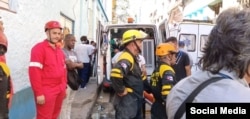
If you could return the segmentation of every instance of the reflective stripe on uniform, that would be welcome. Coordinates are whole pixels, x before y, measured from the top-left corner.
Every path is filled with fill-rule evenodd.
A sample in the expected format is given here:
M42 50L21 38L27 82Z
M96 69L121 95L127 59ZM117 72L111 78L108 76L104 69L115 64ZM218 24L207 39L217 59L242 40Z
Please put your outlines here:
M2 68L7 77L11 76L10 75L10 72L9 67L5 64L7 63L1 62L0 61L0 65Z
M110 71L116 73L121 73L121 70L116 68L115 68Z
M111 77L116 78L123 78L123 77L120 73L112 72L111 73Z
M162 85L162 90L169 89L171 89L171 85L164 85L163 87Z
M133 89L131 88L126 87L125 90L126 88L127 92L132 93L133 91Z
M11 96L9 91L7 91L7 93L6 98L10 98L10 96Z
M43 65L41 63L37 62L30 62L29 66L32 67L37 67L41 69L43 68Z
M142 75L142 80L146 80L147 78L147 76L146 75Z
M123 78L123 76L121 74L121 70L116 68L115 68L111 70L111 75L110 73L111 77L118 78Z
M161 94L163 95L167 95L171 92L169 91L162 91Z
M161 94L164 95L168 95L170 92L172 86L170 85L164 85L163 87L162 85L162 90Z

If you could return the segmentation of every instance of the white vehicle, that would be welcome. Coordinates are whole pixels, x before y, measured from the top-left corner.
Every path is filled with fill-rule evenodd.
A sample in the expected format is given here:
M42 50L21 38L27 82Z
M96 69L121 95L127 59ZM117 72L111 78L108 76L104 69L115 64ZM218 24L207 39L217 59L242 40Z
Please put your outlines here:
M96 60L97 66L97 82L99 85L102 84L104 90L109 89L111 84L110 78L110 74L112 65L111 60L112 59L111 54L112 50L111 49L111 45L110 41L113 37L117 44L122 38L123 33L128 30L131 29L135 29L142 30L147 33L150 37L144 40L143 43L142 55L143 55L146 61L146 67L148 77L153 71L155 67L156 61L155 51L155 47L158 43L158 34L156 25L152 24L141 24L127 23L129 24L124 24L108 25L105 27L99 29L97 34L98 34L97 38L98 51Z
M183 20L182 22L173 24L168 24L167 21L165 21L161 24L159 26L159 30L160 36L163 41L167 38L171 36L175 36L179 41L183 41L185 44L185 49L193 60L192 68L192 72L197 71L198 69L197 64L202 55L202 52L201 52L206 42L207 42L208 36L214 25L212 22L213 21L197 20Z

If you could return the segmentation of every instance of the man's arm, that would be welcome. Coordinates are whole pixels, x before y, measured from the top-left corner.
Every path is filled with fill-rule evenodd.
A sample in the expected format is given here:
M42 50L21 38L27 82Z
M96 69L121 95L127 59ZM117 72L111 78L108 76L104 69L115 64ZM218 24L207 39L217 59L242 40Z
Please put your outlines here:
M191 74L191 67L192 66L189 65L185 66L185 68L187 77L188 76L192 75Z
M42 75L40 74L42 74L43 64L43 53L39 50L41 49L39 49L35 47L35 48L32 49L31 54L30 62L29 67L29 74L30 82L36 96L43 95L42 88L42 78L41 80Z
M43 92L42 81L42 75L43 63L44 53L42 52L42 48L37 47L33 47L31 51L31 55L29 67L29 77L32 89L33 89L36 99L36 103L39 104L44 104L45 102L45 97Z
M83 68L83 63L77 62L72 62L72 61L68 59L67 58L66 63L67 68L71 70L77 68Z
M185 52L182 53L186 55L184 55L185 60L184 58L185 67L186 75L189 76L191 75L191 67L189 55Z
M162 90L161 95L162 93L162 98L165 102L167 96L170 92L171 88L172 89L176 82L175 75L172 71L168 70L164 72L162 78Z

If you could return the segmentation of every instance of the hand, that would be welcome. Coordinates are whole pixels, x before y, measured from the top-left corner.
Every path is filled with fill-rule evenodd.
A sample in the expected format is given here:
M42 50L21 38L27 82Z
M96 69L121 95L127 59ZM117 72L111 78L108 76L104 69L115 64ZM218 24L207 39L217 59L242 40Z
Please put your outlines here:
M127 95L127 93L128 93L126 89L122 92L124 93L117 93L119 97L120 96L121 97Z
M45 104L45 96L43 95L38 96L36 97L37 103L38 104L42 105Z

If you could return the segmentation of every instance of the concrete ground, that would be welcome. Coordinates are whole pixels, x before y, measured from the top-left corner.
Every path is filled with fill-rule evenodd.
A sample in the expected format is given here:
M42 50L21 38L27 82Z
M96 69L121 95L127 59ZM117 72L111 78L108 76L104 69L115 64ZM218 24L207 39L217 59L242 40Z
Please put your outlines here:
M109 101L110 99L110 95L109 93L105 93L101 90L100 90L99 86L98 86L95 78L91 78L87 86L86 85L86 89L82 89L82 88L77 91L73 100L71 112L71 119L114 119L114 113L115 113L112 105ZM144 119L150 119L150 107L147 103L146 108L146 118ZM100 95L97 94L99 93ZM97 113L98 111L98 115Z
M76 92L75 97L72 104L71 115L71 119L87 119L89 118L91 114L90 115L93 106L96 100L96 99L98 92L98 86L95 78L90 78L88 85L87 83L86 89L82 88L81 88Z

